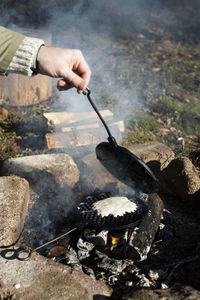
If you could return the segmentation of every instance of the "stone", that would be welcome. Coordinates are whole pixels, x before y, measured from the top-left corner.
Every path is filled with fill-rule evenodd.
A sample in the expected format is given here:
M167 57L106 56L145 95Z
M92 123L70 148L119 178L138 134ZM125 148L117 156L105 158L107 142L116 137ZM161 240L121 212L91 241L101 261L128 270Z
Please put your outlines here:
M174 287L166 289L153 289L155 290L149 289L139 289L132 292L129 296L125 296L120 299L125 300L136 300L134 299L141 300L160 300L158 299L165 300L185 300L183 299L190 300L195 300L200 298L200 291L198 291L189 286L183 286L179 287Z
M20 178L16 176L5 176L0 178L0 221L1 219L0 226L0 246L7 246L13 244L18 238L20 234L23 229L28 207L29 199L29 186L28 182L24 179Z
M64 218L69 217L71 208L74 204L75 195L73 189L79 180L79 171L76 164L69 155L60 153L62 154L50 154L30 156L25 157L8 159L3 164L2 173L7 175L14 174L24 178L29 182L30 190L30 204L23 235L27 236L28 239L33 240L29 235L35 235L34 240L37 244L38 239L42 242L55 237L55 222L59 222Z
M128 147L129 151L130 151L141 159L146 163L150 162L151 161L156 161L160 162L160 168L162 169L167 166L172 159L174 159L175 156L173 151L166 145L162 143L158 142L147 142L149 143L139 144L135 144Z
M149 207L149 211L147 215L143 217L142 221L141 222L138 227L135 228L133 233L129 241L129 246L127 250L127 257L135 261L142 261L146 259L149 252L157 231L159 227L164 205L158 194L150 194L147 203Z
M13 297L8 299L33 300L38 299L47 300L51 299L80 300L92 300L99 295L100 299L107 299L113 291L103 283L88 276L79 271L73 270L67 266L46 258L36 253L33 253L29 261L9 260L0 257L0 263L1 267L0 278L1 285L0 292L0 300L3 295Z
M197 171L191 161L186 157L176 159L172 160L166 168L161 172L160 183L160 191L165 194L176 197L188 204L192 204L200 201L200 178L198 175Z
M60 153L58 154L45 154L29 156L17 158L13 158L6 160L3 164L1 172L4 175L8 175L13 174L27 179L31 186L37 187L40 191L52 186L58 185L61 189L66 185L72 188L78 182L79 178L79 171L76 164L70 156L66 154Z

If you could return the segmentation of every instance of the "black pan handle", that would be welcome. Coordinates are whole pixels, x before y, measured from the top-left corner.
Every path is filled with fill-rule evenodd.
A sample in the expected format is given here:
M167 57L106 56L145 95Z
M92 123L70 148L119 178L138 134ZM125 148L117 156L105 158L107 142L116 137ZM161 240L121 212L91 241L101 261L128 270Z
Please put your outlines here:
M117 147L118 146L116 140L112 135L105 121L97 108L92 100L90 95L91 93L90 89L87 87L83 92L84 95L86 95L90 103L97 114L99 118L104 126L108 134L108 140L111 145L115 147Z

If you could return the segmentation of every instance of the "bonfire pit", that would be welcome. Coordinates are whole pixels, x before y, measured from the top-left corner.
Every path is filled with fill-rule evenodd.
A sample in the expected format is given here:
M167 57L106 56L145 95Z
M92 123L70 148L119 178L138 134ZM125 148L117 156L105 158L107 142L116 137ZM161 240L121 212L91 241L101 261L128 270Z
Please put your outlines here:
M139 278L140 269L135 263L146 259L159 224L162 207L161 201L157 194L148 195L143 193L129 195L123 193L123 197L119 192L118 194L105 191L99 191L88 195L81 197L78 204L71 209L71 217L68 224L59 223L57 229L59 235L63 232L68 233L61 236L61 239L57 240L41 249L37 250L40 254L63 264L69 266L73 269L82 271L91 277L102 280L111 286L121 288L125 284L126 287L135 285L134 281L142 286L148 283L148 279L143 277ZM102 215L98 215L99 205L102 201L106 201L111 202L112 207L106 206L106 210L101 210ZM117 205L112 206L115 202L121 201L123 205L120 210ZM132 208L132 212L128 211ZM106 211L108 215L105 217Z
M115 286L118 281L121 287L121 278L123 269L127 276L136 269L135 263L145 260L153 242L159 225L163 207L162 202L156 193L148 194L142 193L140 189L136 191L118 180L106 170L93 154L93 158L90 162L93 172L85 164L84 160L81 160L77 167L67 154L52 154L32 157L20 158L8 161L9 167L5 165L5 170L28 179L34 192L31 196L32 206L20 243L22 247L34 249L40 254L63 264L82 271L97 279L101 279L110 285ZM41 249L41 246L52 239L55 240ZM104 184L95 176L100 175L106 183ZM67 184L63 185L63 178ZM56 238L62 236L61 240Z
M14 174L28 180L31 190L31 205L22 236L15 247L22 247L34 249L54 238L54 242L38 250L39 254L54 261L60 262L59 266L89 275L91 279L99 279L113 288L116 295L121 295L134 287L144 287L157 288L170 286L177 275L176 270L187 255L186 250L180 240L190 239L191 235L183 231L187 229L189 233L196 228L196 224L187 223L183 213L184 206L180 206L178 201L167 202L167 209L163 210L163 203L157 193L144 194L140 191L136 191L125 185L115 178L102 166L93 153L86 156L75 164L68 155L62 153L10 159L5 162L3 168L6 174ZM25 267L33 262L37 255L33 254L28 262L21 262L21 266ZM188 249L195 249L194 244L188 242ZM197 259L192 251L190 260ZM183 281L179 276L174 282ZM117 204L107 207L108 202ZM55 241L59 236L64 236L60 239ZM99 205L103 202L104 206Z
M72 214L74 215L72 223L77 225L77 227L72 228L66 233L61 236L61 238L71 234L71 237L67 239L66 247L69 249L71 247L78 251L76 256L81 260L90 256L90 252L95 248L109 256L118 259L122 259L127 258L127 249L132 246L129 242L132 243L134 234L143 219L148 212L148 196L144 197L128 196L112 196L110 192L99 192L91 195L85 196L77 206L75 210ZM60 248L61 254L66 254L66 252ZM60 240L59 237L52 240L52 242ZM79 232L78 236L73 233L75 230ZM45 246L51 244L51 241L43 245ZM40 246L36 251L41 249L44 247ZM58 254L60 254L59 249L58 250Z
M78 237L76 244L74 242L74 238L72 238L72 243L78 251L76 256L81 260L90 256L90 252L95 248L109 256L118 259L127 258L126 251L127 247L129 247L129 242L133 233L135 228L140 224L142 219L148 213L148 207L144 200L137 198L129 198L120 196L116 197L116 196L111 197L111 193L105 192L101 192L84 197L84 198L77 208L78 221L82 220L81 224L82 228ZM69 261L70 257L68 257Z
M162 210L160 199L157 194L148 195L143 193L130 195L128 194L113 193L106 191L99 191L88 195L81 197L78 204L72 208L70 218L68 224L59 223L56 231L60 234L64 232L69 234L61 235L61 239L55 241L38 250L40 254L53 260L69 266L73 269L82 271L91 277L102 280L111 286L121 288L125 284L126 287L131 287L136 283L143 285L148 284L148 279L144 277L139 278L140 270L135 262L145 260L149 251L160 221L159 217ZM106 206L106 210L102 209L100 216L99 205L103 200L113 204L112 207ZM117 204L118 201L124 203L120 210Z

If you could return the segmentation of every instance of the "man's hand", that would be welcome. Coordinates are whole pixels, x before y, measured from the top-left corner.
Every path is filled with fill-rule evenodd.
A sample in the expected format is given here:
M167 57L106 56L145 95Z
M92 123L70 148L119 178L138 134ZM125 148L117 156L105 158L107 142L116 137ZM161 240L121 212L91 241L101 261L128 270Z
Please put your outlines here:
M60 90L66 90L71 88L76 87L79 94L83 92L88 85L90 80L91 71L80 50L72 49L58 48L52 47L42 46L39 51L37 58L37 69L38 73L56 78L62 78L57 83L57 88Z

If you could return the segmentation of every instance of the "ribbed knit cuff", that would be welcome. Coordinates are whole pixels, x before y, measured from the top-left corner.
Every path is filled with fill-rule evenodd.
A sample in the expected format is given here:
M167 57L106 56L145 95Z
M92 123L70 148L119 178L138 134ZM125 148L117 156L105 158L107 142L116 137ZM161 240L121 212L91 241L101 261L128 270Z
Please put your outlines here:
M24 75L31 76L35 74L34 70L36 70L36 61L38 52L41 46L44 45L44 41L40 39L29 37L25 37L24 39L18 48L8 68L7 73L19 73Z

